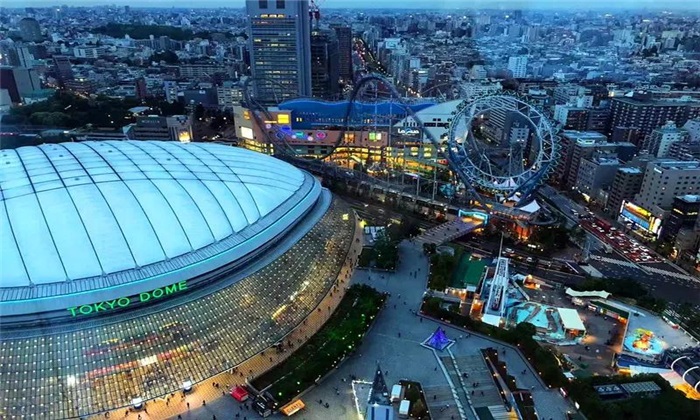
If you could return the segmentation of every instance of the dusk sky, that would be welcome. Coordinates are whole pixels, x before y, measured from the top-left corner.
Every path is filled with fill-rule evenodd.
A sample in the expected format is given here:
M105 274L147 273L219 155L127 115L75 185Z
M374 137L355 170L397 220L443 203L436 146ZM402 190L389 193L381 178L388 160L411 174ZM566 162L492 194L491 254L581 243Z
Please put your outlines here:
M532 0L528 1L518 0L468 0L344 0L319 0L320 7L335 8L387 8L391 7L402 8L491 8L510 8L517 7L523 9L579 9L592 10L648 9L665 10L680 9L691 10L700 10L700 0L617 0L613 2L609 0ZM112 4L122 5L141 6L146 4L150 7L193 7L193 2L189 0L150 0L145 3L136 3L130 0L3 0L2 5L6 7L44 7L64 4L74 6L86 6ZM204 0L196 2L197 7L243 7L245 0Z

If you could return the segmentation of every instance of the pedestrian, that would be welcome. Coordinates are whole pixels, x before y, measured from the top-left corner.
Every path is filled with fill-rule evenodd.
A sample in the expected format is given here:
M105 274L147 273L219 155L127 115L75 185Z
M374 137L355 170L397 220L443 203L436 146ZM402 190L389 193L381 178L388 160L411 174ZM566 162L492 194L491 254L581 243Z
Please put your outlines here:
M212 420L216 420L216 416L214 414Z
M177 420L182 420L182 417L179 413L177 418L179 419Z
M137 416L138 420L141 420L142 419L141 414L138 414L138 418Z
M484 392L482 389L481 394L481 396L484 396Z
M472 397L473 396L475 392L473 389L471 392Z
M207 401L203 400L202 406L206 406L206 402Z
M433 398L433 400L436 400L437 399L437 395L434 395Z
M326 402L325 405L326 408L329 408L329 403Z
M423 318L421 316L420 320L421 324L423 322Z
M437 371L437 367L436 368L435 366L434 371Z
M398 337L401 338L401 334L402 333L398 332Z
M190 404L191 403L187 402L187 407L188 411L190 408Z

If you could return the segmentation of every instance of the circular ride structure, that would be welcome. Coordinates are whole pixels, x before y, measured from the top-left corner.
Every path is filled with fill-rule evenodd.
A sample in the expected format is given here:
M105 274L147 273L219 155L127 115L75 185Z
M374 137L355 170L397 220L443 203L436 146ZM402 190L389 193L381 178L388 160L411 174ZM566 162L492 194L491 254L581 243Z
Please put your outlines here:
M471 184L502 201L527 197L552 168L554 162L557 142L557 129L542 111L517 96L498 94L478 98L459 107L449 126L447 154L452 167L460 176L465 183ZM489 123L494 121L505 125L506 120L511 122L510 131L504 134L502 129L489 127Z
M517 96L501 94L480 97L460 104L449 123L446 148L444 139L436 138L432 130L428 130L417 112L427 99L420 99L410 103L401 96L392 82L379 74L367 74L359 79L349 93L340 128L340 133L323 153L311 156L298 153L291 143L292 136L278 125L265 122L274 120L267 106L272 105L256 100L266 88L274 93L273 97L284 100L300 98L275 81L258 78L249 78L245 85L244 98L259 126L264 128L268 143L275 144L275 153L291 160L302 161L329 161L338 148L350 142L349 138L355 139L359 131L378 132L383 128L389 133L389 145L391 145L391 133L397 122L402 120L418 131L446 156L451 168L458 176L475 201L483 207L513 213L502 205L503 201L514 200L524 203L552 168L556 154L558 127L552 124L544 112ZM497 143L486 139L480 131L475 134L474 129L487 115L491 119L506 118L520 125L513 135L506 136L506 140Z

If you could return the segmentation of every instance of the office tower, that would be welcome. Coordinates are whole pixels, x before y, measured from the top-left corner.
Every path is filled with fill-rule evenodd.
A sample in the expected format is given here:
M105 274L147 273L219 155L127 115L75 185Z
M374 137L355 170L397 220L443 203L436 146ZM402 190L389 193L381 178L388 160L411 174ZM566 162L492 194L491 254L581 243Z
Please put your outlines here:
M636 194L640 191L644 175L643 170L637 167L627 166L618 168L614 176L608 197L606 209L609 213L615 217L619 214L623 201L632 201Z
M314 97L331 99L339 93L339 63L338 40L334 31L328 30L313 30L311 36L311 71L312 93Z
M667 159L662 159L648 163L640 191L636 196L634 202L639 206L650 211L655 211L655 206L664 210L670 210L673 203L673 198L677 196L700 193L700 162L694 161L675 161Z
M344 26L333 26L338 42L338 69L340 78L346 81L351 81L353 76L352 55L352 31L350 27Z
M508 65L508 70L512 72L512 78L524 78L527 73L527 68L528 56L515 56L509 58Z
M74 77L71 63L67 56L53 56L54 61L56 76L60 84L65 84L66 81L73 80Z
M262 82L256 84L256 96L259 101L273 103L299 96L310 96L312 92L311 85L310 19L308 0L246 0L251 70L253 77L275 82Z
M33 18L24 18L20 20L18 25L19 27L20 34L23 40L29 42L38 42L42 40L41 28L37 20Z
M35 70L30 68L13 67L5 66L0 68L0 89L7 89L12 103L23 103L22 98L40 89L40 80Z

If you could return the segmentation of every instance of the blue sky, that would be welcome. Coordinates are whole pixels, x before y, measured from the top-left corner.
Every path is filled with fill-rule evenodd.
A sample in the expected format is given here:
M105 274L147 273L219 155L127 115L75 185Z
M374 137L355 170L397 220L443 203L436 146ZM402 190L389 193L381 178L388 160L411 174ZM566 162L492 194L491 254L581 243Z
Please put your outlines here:
M331 8L341 7L346 8L429 8L433 9L446 8L482 8L486 7L495 8L501 7L506 8L563 9L604 10L639 9L670 10L675 9L700 10L700 0L600 0L449 0L318 0L319 6ZM5 0L0 2L4 7L42 7L66 4L72 6L85 6L111 4L135 6L134 0ZM196 3L198 7L243 7L245 0L201 0ZM149 7L192 7L192 0L150 0L139 5L148 4Z

